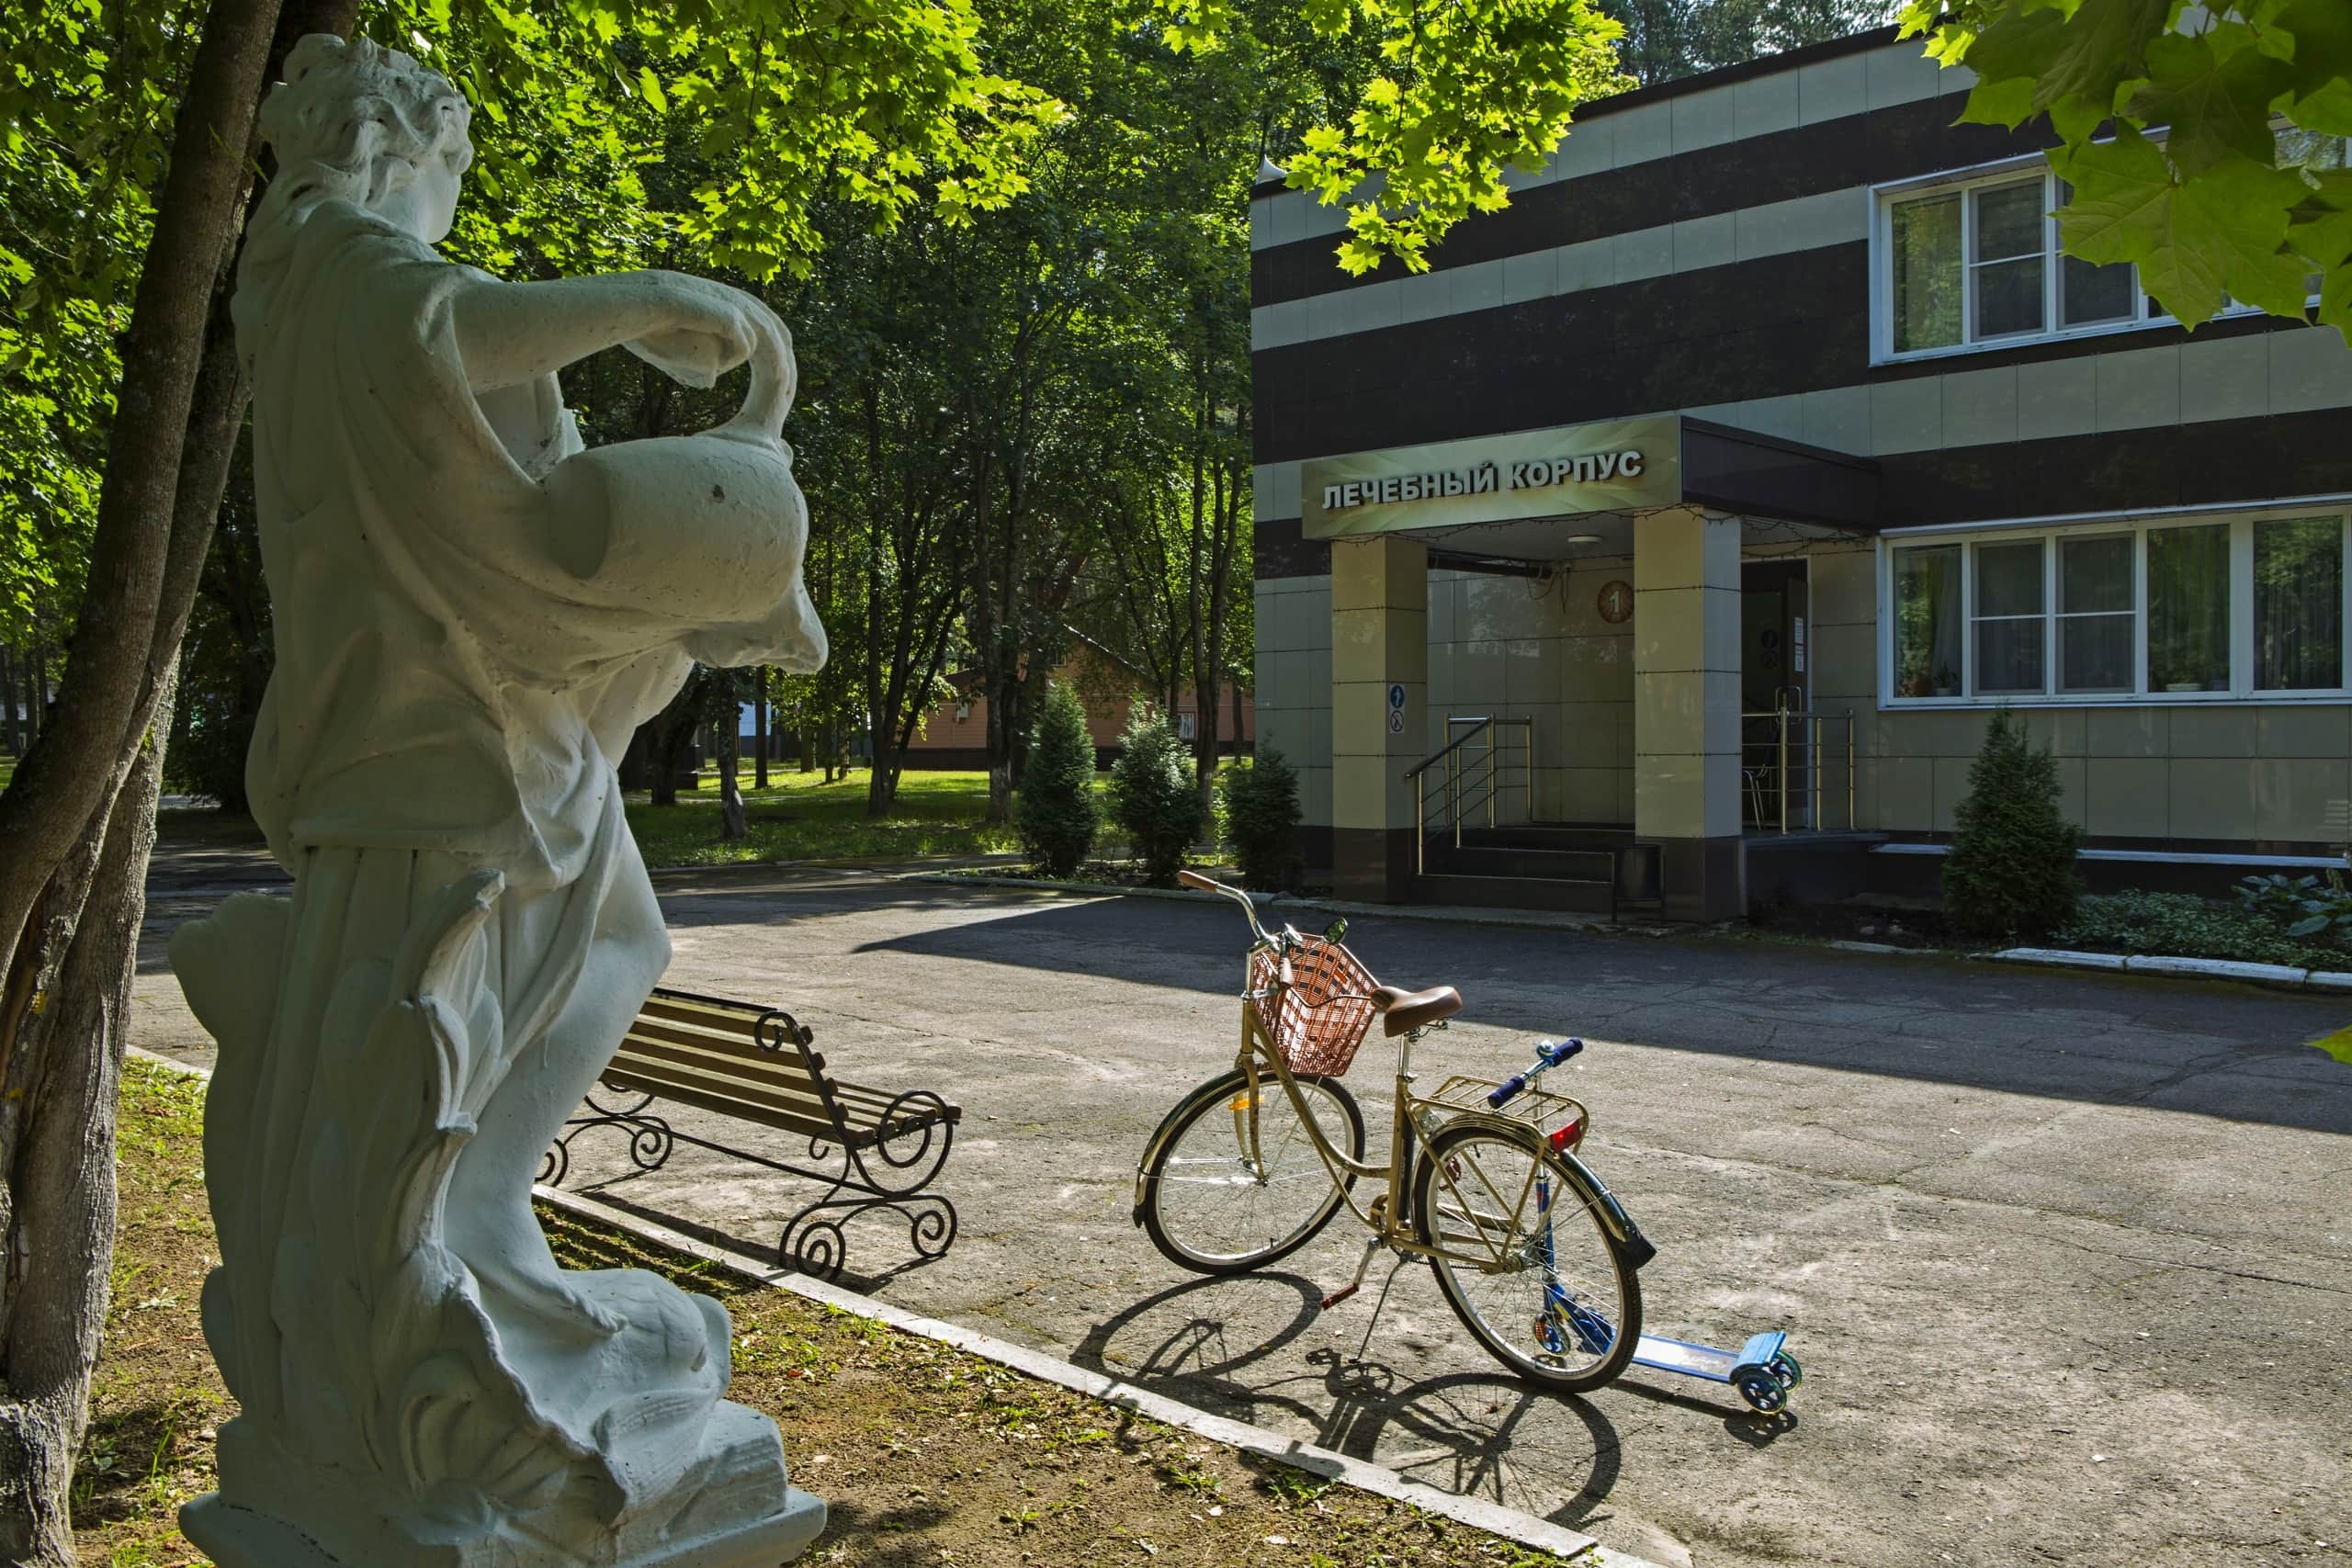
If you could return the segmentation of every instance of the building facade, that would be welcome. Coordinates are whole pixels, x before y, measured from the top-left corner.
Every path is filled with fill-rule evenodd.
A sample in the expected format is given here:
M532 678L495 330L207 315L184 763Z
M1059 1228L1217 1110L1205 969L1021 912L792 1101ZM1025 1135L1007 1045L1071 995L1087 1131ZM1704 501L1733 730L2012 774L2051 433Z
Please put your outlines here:
M1628 95L1588 108L1544 172L1512 178L1512 206L1460 225L1419 275L1343 276L1331 258L1343 215L1271 183L1252 201L1259 740L1302 766L1310 860L1360 897L1652 908L1672 918L1724 919L1775 889L1931 876L1990 710L2007 703L2056 754L2067 807L2112 879L2194 863L2228 872L2342 854L2352 823L2352 670L2346 670L2347 516L2352 516L2352 355L2332 330L2234 310L2190 333L2163 318L2128 267L2093 268L2057 254L2045 130L1953 124L1969 84L1884 30ZM2313 144L2295 155L2342 167L2341 145Z

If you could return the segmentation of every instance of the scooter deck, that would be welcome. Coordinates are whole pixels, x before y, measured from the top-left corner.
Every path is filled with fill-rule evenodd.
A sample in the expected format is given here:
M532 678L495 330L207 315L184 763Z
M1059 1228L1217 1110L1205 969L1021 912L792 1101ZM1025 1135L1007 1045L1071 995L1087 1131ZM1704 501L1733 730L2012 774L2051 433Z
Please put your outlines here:
M1792 1359L1785 1354L1786 1331L1770 1331L1752 1337L1737 1350L1648 1335L1641 1337L1632 1359L1634 1364L1736 1386L1749 1404L1760 1410L1779 1409L1801 1376Z

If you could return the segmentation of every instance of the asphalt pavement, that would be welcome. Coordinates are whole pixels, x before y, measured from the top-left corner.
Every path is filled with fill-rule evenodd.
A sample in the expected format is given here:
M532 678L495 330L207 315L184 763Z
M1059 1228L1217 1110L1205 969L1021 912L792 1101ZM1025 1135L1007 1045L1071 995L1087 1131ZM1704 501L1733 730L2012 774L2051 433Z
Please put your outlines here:
M1361 1234L1343 1217L1314 1245L1261 1276L1204 1281L1167 1264L1131 1221L1136 1158L1165 1110L1233 1055L1243 925L1229 905L943 886L867 872L756 868L657 875L676 952L669 984L786 1006L812 1026L835 1073L884 1089L935 1088L966 1109L944 1183L963 1227L944 1261L922 1263L887 1214L852 1225L847 1284L1460 1491L1479 1492L1668 1564L2184 1564L2352 1562L2352 1438L2344 1417L2352 1298L2352 1076L2305 1043L2346 1023L2352 1001L2176 980L2060 973L1703 937L1649 938L1359 918L1348 942L1384 981L1459 986L1466 1011L1421 1050L1424 1074L1509 1072L1538 1033L1577 1032L1592 1043L1563 1077L1596 1115L1586 1154L1661 1249L1642 1278L1650 1331L1721 1343L1785 1326L1808 1376L1786 1416L1757 1418L1724 1388L1639 1371L1589 1399L1539 1394L1509 1379L1458 1329L1424 1267L1378 1264L1361 1295L1327 1314L1318 1299L1353 1272ZM761 1252L811 1188L684 1146L657 1173L635 1172L619 1134L594 1130L576 1143L567 1187ZM162 936L227 892L276 880L249 849L166 845L156 862L134 1037L149 1048L202 1062L210 1051L162 963ZM1375 1035L1349 1077L1376 1130L1386 1125L1388 1055ZM781 1158L798 1141L735 1129Z

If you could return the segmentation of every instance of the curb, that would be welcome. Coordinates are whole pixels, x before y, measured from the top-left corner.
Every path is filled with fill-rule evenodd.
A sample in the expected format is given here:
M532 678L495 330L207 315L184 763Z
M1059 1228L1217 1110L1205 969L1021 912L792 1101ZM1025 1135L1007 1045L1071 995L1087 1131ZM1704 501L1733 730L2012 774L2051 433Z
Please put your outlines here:
M2021 947L1987 953L1992 961L2034 965L2232 981L2286 988L2341 993L2352 991L2352 973L2309 970L2297 966L2160 955L2132 955Z
M556 1189L534 1185L535 1200L659 1247L707 1261L741 1278L870 1319L1214 1441L1475 1528L1517 1544L1547 1551L1577 1568L1659 1568L1650 1561L1608 1549L1590 1537L1486 1499L1448 1493L1380 1466L1211 1413L1050 1356L757 1260ZM184 1076L209 1080L210 1071L134 1045L126 1054ZM1216 897L1155 889L1164 897Z

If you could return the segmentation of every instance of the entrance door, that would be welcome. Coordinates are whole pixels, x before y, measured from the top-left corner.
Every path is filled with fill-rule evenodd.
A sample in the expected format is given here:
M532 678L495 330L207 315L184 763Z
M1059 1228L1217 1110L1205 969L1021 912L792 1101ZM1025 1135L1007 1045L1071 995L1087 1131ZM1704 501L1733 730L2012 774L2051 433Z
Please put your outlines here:
M1809 828L1813 764L1806 726L1796 719L1781 720L1780 714L1802 715L1809 708L1809 564L1801 559L1744 563L1742 587L1742 733L1741 785L1744 819L1751 829Z

